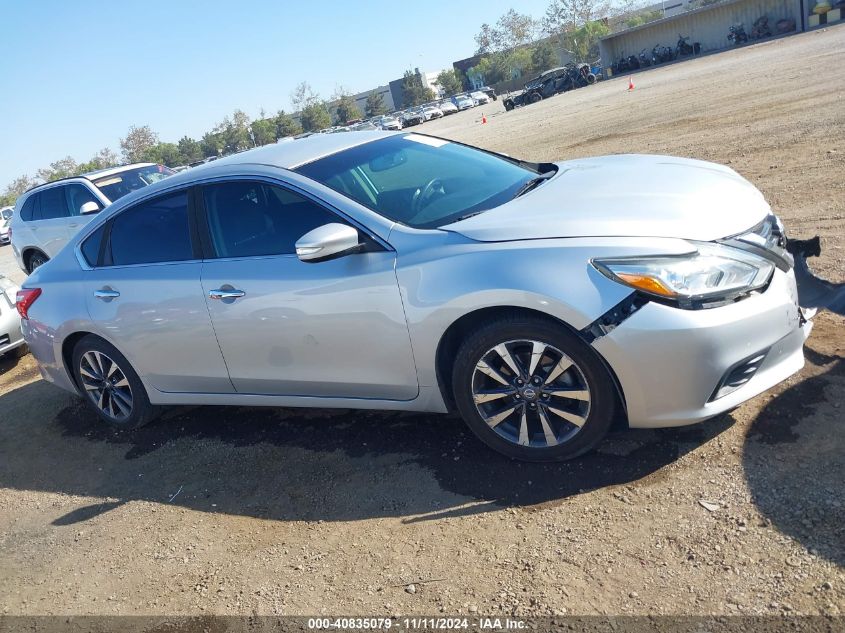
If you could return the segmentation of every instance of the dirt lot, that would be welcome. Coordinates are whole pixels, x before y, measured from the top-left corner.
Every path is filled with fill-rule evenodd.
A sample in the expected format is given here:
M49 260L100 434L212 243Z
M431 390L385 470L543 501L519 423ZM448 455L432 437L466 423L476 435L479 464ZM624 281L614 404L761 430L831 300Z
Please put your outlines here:
M194 614L198 613L371 614L845 614L845 415L845 338L842 318L821 314L808 344L806 369L786 383L720 418L683 430L616 432L596 453L564 466L508 463L480 446L454 418L408 414L251 409L177 409L165 420L127 436L107 431L73 398L40 381L32 359L0 361L0 614ZM466 112L419 128L523 157L547 160L619 152L671 153L728 163L760 187L796 237L822 234L824 254L815 267L832 280L844 280L845 157L845 27L838 27L637 74L632 94L624 77L505 114L499 101L484 112Z

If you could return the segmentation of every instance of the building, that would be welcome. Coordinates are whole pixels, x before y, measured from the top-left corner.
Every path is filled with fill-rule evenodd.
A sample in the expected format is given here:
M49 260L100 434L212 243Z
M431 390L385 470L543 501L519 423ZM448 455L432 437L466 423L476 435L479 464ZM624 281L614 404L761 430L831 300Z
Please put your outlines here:
M656 46L667 46L674 49L677 45L679 36L687 36L690 44L699 43L701 54L717 52L734 46L728 39L729 30L732 25L741 24L749 36L756 19L767 15L769 27L773 35L778 35L777 24L779 20L790 20L793 26L791 32L797 32L842 19L840 10L834 9L821 16L813 12L817 0L725 0L720 2L685 11L681 7L677 13L670 14L668 9L664 18L606 36L599 41L601 59L606 69L623 56L638 55L642 50L650 51ZM681 2L687 7L691 6L688 0L666 0L666 7Z

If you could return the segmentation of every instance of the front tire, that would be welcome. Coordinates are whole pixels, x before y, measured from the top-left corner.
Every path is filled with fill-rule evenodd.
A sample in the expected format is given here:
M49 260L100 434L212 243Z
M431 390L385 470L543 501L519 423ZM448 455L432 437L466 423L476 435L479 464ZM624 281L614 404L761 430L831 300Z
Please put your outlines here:
M494 321L475 332L460 345L453 369L452 388L458 409L471 430L488 446L510 458L536 462L561 461L575 458L589 451L601 442L611 425L616 411L617 396L612 377L595 352L583 341L560 325L536 317L514 316Z
M104 422L118 429L136 429L152 421L158 415L158 408L151 405L142 382L126 358L112 345L96 336L88 335L81 339L74 347L72 358L74 378L86 402Z

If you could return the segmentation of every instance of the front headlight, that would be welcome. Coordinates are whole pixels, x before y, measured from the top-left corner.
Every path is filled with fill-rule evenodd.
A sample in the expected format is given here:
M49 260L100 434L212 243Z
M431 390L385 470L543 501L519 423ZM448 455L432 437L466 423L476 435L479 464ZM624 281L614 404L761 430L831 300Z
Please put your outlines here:
M693 253L677 256L654 256L592 260L593 265L609 278L634 288L643 293L669 301L683 308L713 307L736 299L768 284L774 269L773 263L761 257L735 248L709 243L693 243L697 250Z

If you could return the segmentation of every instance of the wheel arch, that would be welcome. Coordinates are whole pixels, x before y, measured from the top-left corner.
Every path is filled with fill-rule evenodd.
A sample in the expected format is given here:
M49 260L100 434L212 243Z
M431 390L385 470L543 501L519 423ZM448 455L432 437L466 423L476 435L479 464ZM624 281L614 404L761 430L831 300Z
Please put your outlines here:
M28 246L23 249L21 253L21 258L28 271L29 269L30 259L35 253L39 253L44 256L47 261L51 258L40 248L35 246Z
M564 321L547 313L530 308L515 306L491 306L478 309L463 315L449 325L442 335L438 343L435 355L435 368L438 386L442 397L449 411L454 413L456 406L451 387L455 354L465 337L472 329L501 317L518 315L540 319L564 328L573 334L583 339L582 333ZM623 389L616 373L603 356L585 339L585 343L591 348L610 375L627 421L627 408Z
M76 379L72 366L73 350L78 342L87 336L94 336L104 341L108 342L104 338L93 332L87 331L77 331L69 335L62 341L61 348L61 359L65 370L72 384L76 387L78 391L82 390Z

